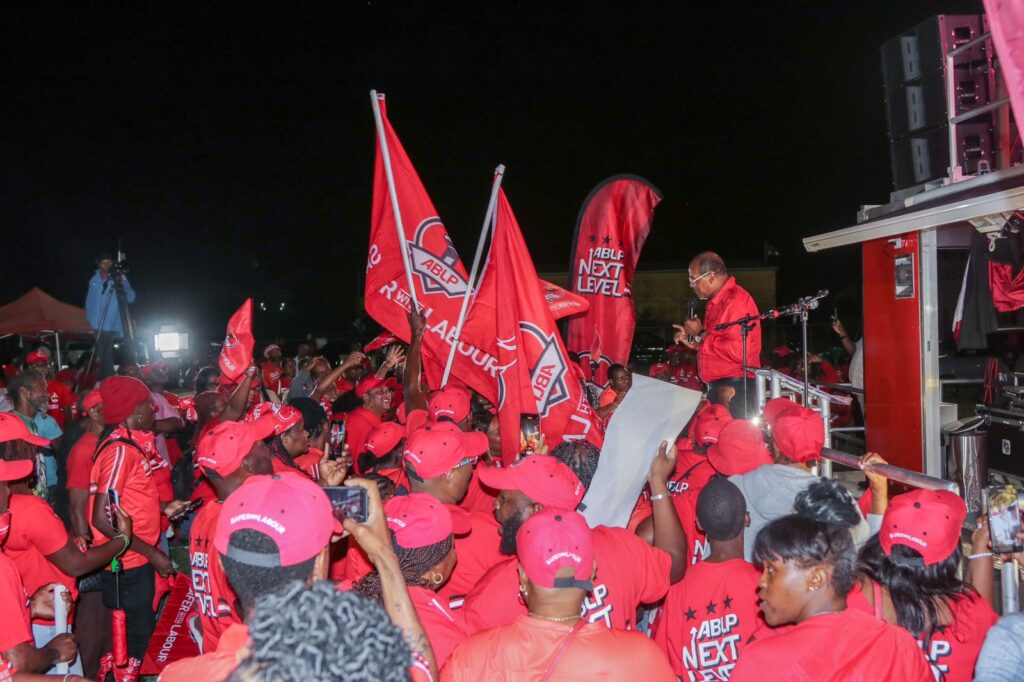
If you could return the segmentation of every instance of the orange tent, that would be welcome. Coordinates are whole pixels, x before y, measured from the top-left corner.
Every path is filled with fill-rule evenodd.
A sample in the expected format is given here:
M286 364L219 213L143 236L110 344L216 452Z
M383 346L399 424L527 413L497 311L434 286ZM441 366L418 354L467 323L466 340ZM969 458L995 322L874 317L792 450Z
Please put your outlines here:
M0 307L0 335L19 334L34 336L59 332L64 333L91 335L92 331L83 308L61 302L35 286L24 295L9 304Z

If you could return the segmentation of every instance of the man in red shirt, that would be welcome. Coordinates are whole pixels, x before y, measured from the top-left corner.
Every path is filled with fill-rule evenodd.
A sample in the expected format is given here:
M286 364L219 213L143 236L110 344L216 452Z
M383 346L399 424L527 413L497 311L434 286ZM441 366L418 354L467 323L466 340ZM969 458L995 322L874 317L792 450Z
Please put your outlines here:
M83 429L83 434L71 448L67 462L67 486L71 529L77 546L83 550L92 540L92 535L88 520L89 493L92 458L98 444L98 437L104 427L101 397L98 390L91 390L83 395L80 402L82 415L78 425Z
M652 642L639 633L611 630L582 616L590 595L597 591L594 574L604 570L593 536L584 518L573 510L550 507L533 514L517 532L516 584L526 607L513 622L476 634L457 647L442 671L442 680L473 682L481 680L510 679L562 681L602 679L672 682L675 678L663 655Z
M173 572L170 558L155 546L159 541L162 506L153 473L153 465L146 449L155 450L153 428L154 414L150 390L135 377L113 376L102 381L99 389L103 405L105 436L95 457L90 475L90 487L93 497L90 519L94 543L101 545L111 541L126 547L130 543L120 531L112 527L105 510L109 503L108 491L116 491L120 505L133 519L135 536L130 542L131 548L122 557L123 570L119 578L120 607L126 612L129 655L141 661L155 625L153 607L155 571L165 578ZM112 573L108 569L102 573L104 603L112 609L118 604L118 588ZM165 510L174 513L169 505Z
M618 406L624 399L632 384L632 375L626 367L620 364L612 364L608 371L609 385L601 394L598 401L597 415L607 423Z
M600 568L597 581L583 603L583 611L589 623L601 623L611 629L634 629L637 609L641 604L658 602L669 589L673 559L668 553L651 546L625 529L600 526L593 531L594 552ZM551 455L530 455L511 467L502 469L489 468L480 472L483 483L500 491L495 514L501 526L501 552L514 555L519 530L530 517L547 506L574 510L584 495L584 486L570 468ZM516 558L512 557L492 567L466 597L464 609L468 631L473 633L510 623L527 611L518 596L518 574ZM659 506L667 504L668 494L658 499L666 499ZM675 511L669 503L667 510Z
M212 485L217 497L198 512L191 527L189 540L191 572L194 595L199 606L202 634L201 651L207 652L216 650L221 634L233 623L242 623L242 618L235 608L236 597L225 578L219 557L210 548L224 500L251 476L272 473L270 452L263 440L273 433L273 422L266 418L251 422L224 422L215 426L200 439L196 449L196 462Z
M753 321L746 342L746 358L743 357L740 325L733 325L718 331L715 326L759 313L754 300L728 273L721 257L711 251L696 255L689 265L689 281L698 298L707 301L705 319L688 319L681 325L676 325L675 341L697 351L699 377L714 396L713 402L728 404L734 416L741 418L753 416L754 388L749 380L753 375L742 368L760 368L761 332L759 321ZM744 404L744 395L750 404Z
M366 438L372 428L383 422L383 416L391 409L392 395L391 390L386 386L383 379L375 375L371 375L359 381L356 388L356 396L362 400L362 404L350 413L346 419L346 442L355 459L364 451Z
M697 521L706 534L711 548L707 558L690 569L684 579L669 590L654 638L666 653L676 675L685 679L726 679L748 639L763 623L758 605L757 590L761 570L743 559L743 533L749 520L743 496L735 485L724 478L714 478L705 486L698 496Z
M280 395L283 389L282 382L283 373L282 364L282 352L280 346L276 344L270 344L263 350L264 363L262 369L263 386L279 395Z

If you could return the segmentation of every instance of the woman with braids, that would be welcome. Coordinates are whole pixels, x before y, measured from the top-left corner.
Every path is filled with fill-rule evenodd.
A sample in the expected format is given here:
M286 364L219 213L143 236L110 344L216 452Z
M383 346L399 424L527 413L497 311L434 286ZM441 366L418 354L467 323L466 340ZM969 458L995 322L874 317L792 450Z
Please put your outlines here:
M271 452L274 473L293 472L302 471L295 461L296 457L306 453L309 449L309 441L301 412L292 406L268 402L256 404L246 417L246 421L254 421L262 418L273 421L273 432L267 443Z
M456 562L453 533L468 533L469 523L464 512L454 507L445 505L429 494L414 493L409 495L391 498L384 506L388 526L393 533L393 543L401 572L406 581L410 598L427 634L439 666L445 661L451 651L468 636L459 619L454 616L447 605L435 593L450 577ZM352 590L367 597L381 601L381 579L376 569L354 584Z
M846 598L855 580L855 558L853 540L848 526L827 523L794 513L770 522L758 533L753 550L754 562L763 566L758 588L761 610L768 625L773 627L796 624L772 636L762 635L742 651L729 679L733 682L761 682L767 675L776 680L892 680L902 682L931 682L932 675L915 641L903 630L857 610L847 608Z
M953 492L917 490L892 498L883 520L880 532L871 538L860 552L858 566L863 575L860 608L908 631L917 639L937 680L948 682L973 679L975 663L988 630L999 618L971 584L978 584L980 589L988 588L992 580L992 554L983 551L988 542L986 529L975 534L975 546L980 553L970 557L966 583L957 576L963 558L960 546L961 529L967 513L964 501Z

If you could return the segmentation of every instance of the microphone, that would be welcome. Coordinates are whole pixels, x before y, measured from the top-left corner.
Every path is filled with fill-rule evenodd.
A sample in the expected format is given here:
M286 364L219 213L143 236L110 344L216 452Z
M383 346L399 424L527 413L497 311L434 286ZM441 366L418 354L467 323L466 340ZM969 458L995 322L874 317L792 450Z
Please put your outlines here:
M697 300L692 298L688 300L687 307L687 319L695 319L697 316Z

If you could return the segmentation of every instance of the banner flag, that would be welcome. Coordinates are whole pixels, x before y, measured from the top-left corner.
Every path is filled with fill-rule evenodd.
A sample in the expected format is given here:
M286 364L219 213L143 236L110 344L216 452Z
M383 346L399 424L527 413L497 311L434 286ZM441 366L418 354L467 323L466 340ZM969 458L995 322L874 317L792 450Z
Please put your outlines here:
M168 664L181 659L194 657L200 654L199 647L190 628L192 618L199 615L199 610L192 588L191 580L188 575L179 573L172 578L171 589L149 643L140 671L141 675L159 675Z
M630 175L619 175L607 179L598 184L583 203L577 223L569 275L569 290L589 302L588 313L572 318L568 323L566 344L569 350L578 353L584 366L589 366L588 380L602 388L607 385L607 371L611 364L625 364L629 360L636 319L631 290L637 261L650 230L654 210L662 198L661 193L643 178Z
M232 316L228 321L225 338L219 357L219 367L223 375L232 381L237 381L253 363L254 336L252 330L252 299L248 298Z
M983 0L999 63L1011 102L1011 106L1016 122L1018 131L1024 130L1024 4L1017 0Z

